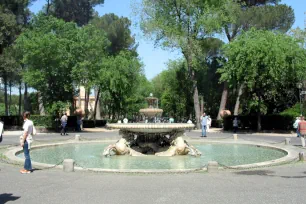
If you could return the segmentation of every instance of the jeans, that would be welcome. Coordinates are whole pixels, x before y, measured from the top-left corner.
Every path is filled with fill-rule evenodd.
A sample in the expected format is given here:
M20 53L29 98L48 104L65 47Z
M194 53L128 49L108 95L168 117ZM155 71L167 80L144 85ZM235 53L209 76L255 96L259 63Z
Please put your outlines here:
M234 133L236 133L238 128L239 127L235 126L233 128Z
M30 171L32 170L32 166L30 156L30 150L28 148L28 144L26 140L23 147L23 149L25 158L24 169Z
M66 132L66 129L67 123L63 123L62 122L61 127L62 125L61 134L64 134L65 136Z
M202 136L206 136L206 127L207 129L206 125L202 125Z
M297 132L297 137L300 137L301 135L299 131L299 129L297 129L296 134Z

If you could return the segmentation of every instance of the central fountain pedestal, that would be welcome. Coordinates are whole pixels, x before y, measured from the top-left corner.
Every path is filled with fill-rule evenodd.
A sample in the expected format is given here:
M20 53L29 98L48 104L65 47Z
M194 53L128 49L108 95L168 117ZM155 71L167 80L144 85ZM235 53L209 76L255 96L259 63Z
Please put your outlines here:
M107 127L115 129L120 129L119 134L123 137L114 144L108 146L104 151L103 156L118 155L145 156L145 155L168 156L181 155L185 155L189 154L195 156L199 156L202 154L196 148L186 142L183 138L184 133L185 129L190 129L194 128L194 124L174 123L132 123L128 124L108 124ZM139 112L144 115L147 119L147 121L156 121L156 118L162 114L163 110L158 108L158 99L152 96L154 95L150 93L150 97L146 98L149 108L142 109L141 108Z
M192 124L109 124L108 127L120 129L119 133L122 138L112 145L110 145L105 149L103 154L104 156L117 155L146 156L145 155L167 156L184 155L189 154L193 156L199 156L202 154L196 148L189 144L183 139L185 128L192 128L195 126Z

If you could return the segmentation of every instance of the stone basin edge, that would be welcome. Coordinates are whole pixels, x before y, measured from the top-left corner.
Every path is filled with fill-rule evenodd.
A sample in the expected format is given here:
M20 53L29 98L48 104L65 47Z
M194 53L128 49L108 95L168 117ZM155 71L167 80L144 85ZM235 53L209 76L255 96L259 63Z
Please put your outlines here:
M201 141L194 140L190 139L188 143L206 143L229 144L237 144L258 146L266 148L270 148L285 152L287 155L281 158L275 160L271 160L263 162L248 164L232 166L227 167L230 169L237 170L245 170L253 168L258 168L263 167L280 165L299 160L299 154L302 150L290 145L275 145L261 142L241 141L226 140L222 141L209 140ZM111 173L178 173L203 171L207 171L207 167L190 169L127 169L114 169L92 168L84 168L75 166L74 170L81 171L89 171ZM63 145L70 144L77 144L100 143L106 143L116 141L114 140L97 140L93 141L70 141L60 142L49 144L45 144L33 145L32 149L38 149L47 147ZM9 160L19 164L23 164L24 159L16 156L18 154L22 153L23 151L21 147L10 147L4 154ZM54 167L54 164L49 164L32 161L33 167L38 168L52 168L61 169L64 167L61 165ZM226 169L222 166L219 166L219 169Z

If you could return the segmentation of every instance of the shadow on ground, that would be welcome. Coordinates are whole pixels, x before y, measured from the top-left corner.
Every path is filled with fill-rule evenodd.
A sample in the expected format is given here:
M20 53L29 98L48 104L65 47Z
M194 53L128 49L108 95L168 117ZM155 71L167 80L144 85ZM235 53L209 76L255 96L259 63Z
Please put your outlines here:
M288 176L272 175L276 173L274 171L266 170L254 170L252 171L245 171L237 172L234 174L241 175L246 175L250 176L255 175L260 176L264 176L277 177L282 178L295 179L306 178L306 176ZM304 174L306 174L306 172L301 172Z
M13 196L13 194L9 193L3 193L5 194L0 194L0 201L1 203L5 203L10 201L14 201L20 198L20 195L19 197L17 196Z

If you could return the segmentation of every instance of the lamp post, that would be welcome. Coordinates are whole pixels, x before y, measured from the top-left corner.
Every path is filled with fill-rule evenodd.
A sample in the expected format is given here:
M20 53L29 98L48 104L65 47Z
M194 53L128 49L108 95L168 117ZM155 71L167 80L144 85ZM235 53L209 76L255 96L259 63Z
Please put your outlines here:
M299 89L299 93L300 107L300 111L301 115L303 115L302 104L302 95L301 91L303 84L300 82L296 84L297 88Z

